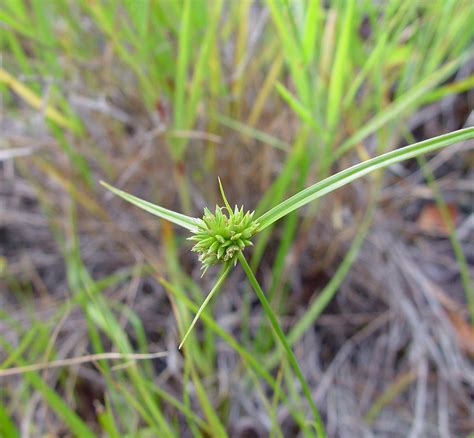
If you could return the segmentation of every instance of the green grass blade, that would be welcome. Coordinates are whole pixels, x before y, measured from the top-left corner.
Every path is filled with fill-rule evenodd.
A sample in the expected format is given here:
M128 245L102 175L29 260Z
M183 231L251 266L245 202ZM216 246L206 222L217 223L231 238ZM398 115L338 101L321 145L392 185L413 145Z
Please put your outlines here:
M304 28L303 42L302 43L306 61L308 65L311 63L314 57L317 38L317 32L320 25L320 15L322 11L322 8L319 0L313 0L309 1L305 19Z
M116 188L102 181L101 184L118 196L142 209L163 219L165 219L175 224L192 231L196 228L196 223L194 218L167 209L141 199Z
M203 89L203 80L206 76L207 69L209 68L209 58L211 53L211 49L215 41L217 33L220 15L221 15L223 4L223 0L217 0L213 3L211 19L209 19L208 28L204 37L202 46L196 64L196 66L191 83L189 94L189 99L186 111L188 115L187 119L186 126L191 129L197 117L197 110L199 102L202 97Z
M300 382L302 386L305 395L311 408L316 425L317 434L319 438L326 437L323 424L316 406L313 399L307 383L301 371L295 356L291 349L283 331L266 297L242 252L240 252L238 258L246 274L260 301L269 320L286 353L287 358Z
M67 404L60 395L59 395L42 380L38 374L34 373L28 373L24 375L30 382L42 395L48 404L64 422L75 436L87 438L94 438L96 436L86 424Z
M426 153L431 152L454 143L474 138L474 126L439 136L398 149L378 156L337 173L303 190L284 201L267 212L257 219L260 224L260 230L264 229L279 219L296 210L316 199L378 169L381 169L391 165Z
M315 118L308 109L304 107L304 105L299 102L283 84L277 82L276 85L277 90L281 96L295 112L300 118L310 126L317 132L323 131Z
M366 238L371 225L375 211L376 203L376 199L374 198L363 218L360 226L350 247L343 260L330 280L315 299L309 303L306 311L289 331L287 335L288 343L292 346L301 339L304 334L314 323L334 297L339 289L340 286L355 261L360 250ZM281 360L281 352L276 351L266 358L266 366L270 369L278 365Z
M463 93L463 92L474 89L474 74L473 74L461 80L455 82L449 83L434 90L426 95L423 100L423 103L430 103L434 102L439 101L445 97L450 95Z
M364 125L342 144L338 148L335 154L335 158L339 158L353 146L392 120L397 119L410 108L424 98L424 96L434 88L438 84L444 80L450 75L466 60L465 56L461 56L440 68L432 74L424 79L417 85L413 87L398 98L381 112Z
M19 438L20 434L13 421L8 414L5 406L0 402L0 436L10 438Z
M203 323L226 342L231 347L239 354L242 360L249 369L265 380L274 392L279 392L276 381L255 355L247 350L230 334L219 326L215 320L204 312L201 316ZM186 305L192 311L196 313L199 307L191 301L187 295L182 291L171 284L161 277L156 279L174 296ZM287 397L283 391L280 397L299 426L304 429L304 418L301 412L297 410Z
M375 201L367 211L352 243L351 246L337 270L331 279L314 301L309 304L307 310L291 329L288 334L288 340L291 346L298 341L306 331L317 319L334 297L344 279L355 261L370 228L375 210Z
M237 121L228 117L221 115L215 115L215 119L220 123L230 128L235 130L244 136L248 137L253 138L261 142L282 150L288 151L290 148L289 144L275 137L270 135L265 132Z
M125 6L126 6L133 22L138 32L138 36L141 41L145 40L150 11L150 0L143 0L139 1L131 1L125 2Z
M204 310L207 305L215 294L220 288L228 274L232 265L228 264L224 269L222 273L204 301L200 307L193 320L190 326L186 332L178 348L181 349L184 343L188 337L200 316Z
M191 370L192 380L195 386L197 396L200 402L200 404L212 430L211 436L218 438L227 438L228 436L217 414L216 410L210 401L201 380L197 374L194 366L192 363Z
M189 420L194 424L205 431L210 435L210 427L191 409L177 399L177 398L170 394L165 390L161 388L157 385L155 385L150 389L154 392L162 399L175 409L180 412Z
M433 174L427 165L426 159L419 157L418 160L423 174L433 192L436 204L440 212L442 218L446 224L448 229L448 236L456 259L459 267L461 280L463 285L472 326L474 326L474 285L470 275L469 266L468 262L462 248L461 243L456 233L456 227L448 211L446 203Z
M185 102L187 78L187 74L190 55L191 11L192 5L191 0L184 0L179 34L178 51L176 77L174 99L174 126L176 130L185 129L185 116L187 112L185 108ZM172 152L175 158L179 158L183 151L184 143L181 139L175 143L175 146Z
M0 10L0 20L7 26L22 34L35 40L38 38L35 33L28 24L22 23L18 21L13 17L3 10Z
M389 36L388 32L381 35L378 39L377 44L364 64L360 72L357 74L343 100L342 106L346 109L354 104L354 99L359 89L367 75L370 70L380 62L382 57L385 53L387 42Z
M42 396L48 405L59 417L75 436L87 438L94 438L95 435L82 419L77 415L75 411L71 409L59 394L53 389L48 386L38 373L34 372L27 372L22 375ZM19 366L23 366L26 364L25 360L19 357L16 357L18 352L15 350L11 353L15 355L15 361ZM2 346L7 350L13 350L11 346L5 341ZM29 332L37 335L38 331L34 326ZM2 367L6 364L4 363Z
M305 69L301 68L305 63L305 58L303 50L298 41L298 35L294 34L292 27L289 22L292 18L285 14L285 10L291 13L291 11L288 7L288 3L285 4L276 0L267 0L268 7L284 50L285 55L298 96L306 104L309 102L311 94L309 90L307 77Z
M253 355L242 347L233 336L220 327L215 320L205 313L203 313L201 317L204 323L214 332L220 337L239 354L244 362L252 367L260 377L262 377L273 389L275 382L271 375ZM158 278L158 280L170 293L181 301L192 311L197 312L199 307L191 301L191 299L180 290L162 278Z
M144 421L150 425L152 425L152 430L154 430L156 436L160 436L156 434L160 433L164 436L175 437L176 435L170 430L166 428L166 433L161 429L158 426L154 427L155 419L152 413L149 412L142 400L137 400L129 389L129 386L121 383L122 382L114 382L114 386L118 389L128 405L130 410L135 409ZM153 389L153 385L149 383L148 385L152 391Z
M352 27L352 20L355 1L353 0L347 0L345 3L346 10L344 20L340 34L334 63L330 78L330 82L327 106L327 128L332 131L332 130L336 125L340 115L342 91L344 86L345 70L349 62L350 35Z
M105 405L104 409L99 411L97 415L99 422L103 429L107 434L109 438L120 438L119 427L117 423L118 418L114 414L111 406L110 399L106 394L105 399Z

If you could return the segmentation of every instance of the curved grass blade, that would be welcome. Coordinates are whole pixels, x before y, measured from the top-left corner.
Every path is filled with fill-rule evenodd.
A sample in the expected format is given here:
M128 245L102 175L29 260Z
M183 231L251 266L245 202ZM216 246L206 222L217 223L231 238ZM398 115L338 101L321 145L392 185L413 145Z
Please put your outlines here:
M474 126L439 136L398 149L378 156L337 173L301 191L269 210L257 219L260 225L259 231L263 230L279 219L296 210L316 199L378 169L381 169L391 165L426 153L431 152L454 143L474 138Z
M365 124L336 149L335 154L335 158L339 158L353 146L364 139L369 135L375 132L390 121L400 117L403 114L411 107L421 100L425 94L429 92L440 83L451 75L466 59L465 55L462 55L438 69L413 87L405 92L393 102L385 108L369 121Z
M186 332L178 348L181 349L184 343L207 305L215 294L220 288L228 274L232 265L231 263L227 263L222 273L204 301L198 310L190 326Z
M116 188L102 181L101 184L118 196L142 209L159 217L167 220L175 224L185 228L191 231L195 230L196 226L195 219L186 215L172 211L141 199Z

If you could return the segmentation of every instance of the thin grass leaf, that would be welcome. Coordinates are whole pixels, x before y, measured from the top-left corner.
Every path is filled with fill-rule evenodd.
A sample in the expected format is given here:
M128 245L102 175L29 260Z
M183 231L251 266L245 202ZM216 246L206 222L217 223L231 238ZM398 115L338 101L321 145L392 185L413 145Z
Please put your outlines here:
M354 102L353 102L358 90L369 72L375 66L381 61L381 57L385 55L385 50L387 45L387 41L389 37L389 33L387 31L378 38L377 44L364 64L362 68L353 81L343 100L343 107L346 109L350 107Z
M248 351L230 334L220 327L214 319L209 315L202 313L200 318L206 326L225 341L231 347L239 354L245 364L249 366L249 369L265 380L275 393L277 392L277 383L271 375L255 355ZM174 296L188 308L193 312L197 312L199 307L191 301L187 295L180 289L174 286L161 277L156 277L159 282ZM298 425L304 429L304 418L301 412L295 409L293 405L283 391L280 396L286 406Z
M172 211L136 197L114 187L101 180L101 184L118 196L142 209L163 219L165 219L175 224L192 231L196 229L196 223L194 218Z
M308 328L313 326L314 323L334 297L339 289L339 287L349 271L357 257L358 253L364 242L371 225L375 209L375 199L373 204L367 211L351 245L344 258L331 279L312 302L308 304L306 312L301 317L289 331L287 337L290 345L294 345L298 341L299 341ZM278 357L269 358L269 364L277 365L278 361Z
M319 124L315 118L308 109L304 107L304 105L299 102L284 85L279 82L278 81L275 85L277 89L281 96L300 118L310 126L315 129L316 132L321 132L322 130Z
M277 50L275 52L275 57L269 70L252 105L252 109L246 123L251 126L255 126L261 116L268 98L273 89L273 87L282 69L284 59L283 54Z
M377 398L365 415L365 419L367 424L371 425L385 406L387 405L407 389L410 384L417 378L417 372L411 369L397 376L386 388L382 394Z
M337 173L299 192L268 211L260 217L256 219L260 225L259 230L261 231L279 219L298 209L316 199L341 187L376 170L384 168L391 165L426 153L431 152L454 143L474 138L474 126L439 136L401 148L373 158Z
M418 162L421 168L423 174L433 192L434 198L441 215L448 229L448 236L456 259L459 267L460 275L464 289L471 322L471 324L474 328L474 285L470 274L468 262L462 248L461 243L456 233L456 228L450 215L444 198L441 192L434 176L432 172L427 165L426 159L423 157L419 157Z
M8 414L5 404L0 403L0 436L4 437L13 438L19 438L20 434L13 421Z
M447 84L436 89L426 95L423 100L423 103L430 103L434 102L439 101L445 97L450 95L463 93L463 92L474 89L474 74L473 74L461 80Z
M210 434L211 430L209 426L191 409L181 402L175 397L157 385L153 385L151 389L154 392L161 398L177 410L178 410L189 420L194 423L200 428Z
M42 396L47 404L58 416L70 430L76 436L87 438L93 438L96 436L81 418L72 410L58 393L47 385L45 381L41 378L39 374L35 372L28 372L23 374L24 379L28 381ZM21 347L14 350L10 344L5 341L2 346L7 350L12 351L10 357L15 358L15 362L20 366L25 366L25 360L20 357ZM26 336L29 339L36 339L38 346L38 325L29 330ZM5 366L5 362L1 366Z
M338 148L335 153L335 158L339 158L353 146L389 122L400 117L409 108L414 105L439 83L448 77L466 60L466 56L459 56L456 60L452 61L421 81L420 83L403 94L381 112L371 119L368 123L364 124L361 128L342 144Z
M30 38L34 40L38 39L33 29L29 25L20 22L3 10L0 10L0 20L7 26L17 31L25 36Z
M298 40L298 36L289 30L293 27L288 25L289 17L284 13L285 8L288 11L288 2L284 8L284 3L276 0L267 0L267 4L274 23L280 38L285 55L297 93L299 98L305 104L310 102L311 94L309 90L307 74L305 69L301 68L305 63L305 56L302 48Z
M97 417L100 424L106 433L109 438L120 438L120 434L119 430L120 426L118 423L119 418L114 413L110 402L110 398L107 394L105 397L105 408L97 413Z
M187 108L188 118L187 116L186 126L191 129L197 117L197 110L199 101L202 97L203 89L203 80L206 76L207 69L209 68L209 57L211 53L211 48L215 43L218 26L223 4L223 0L216 0L213 5L212 10L212 14L209 19L208 28L204 37L203 41L196 64L196 66L191 83Z
M59 394L51 388L42 380L38 374L34 373L26 373L25 377L43 397L52 410L60 417L75 436L87 438L93 438L97 436L76 413L74 410L72 410Z
M76 126L67 119L58 111L50 105L44 106L43 99L28 87L18 80L7 71L0 67L0 82L5 84L21 97L30 105L37 110L44 110L44 114L47 118L56 123L61 127L69 129L74 132Z
M120 393L124 398L130 410L135 409L139 414L143 420L151 426L156 436L162 436L177 437L171 430L167 430L166 435L164 433L155 423L155 419L149 411L141 400L137 399L129 389L129 385L126 385L126 382L122 383L118 382L114 382L114 386L120 391ZM149 386L153 388L154 384L149 383ZM139 387L136 391L140 392Z
M70 266L68 266L69 270L73 272L76 278L76 284L70 284L76 295L85 292L81 304L88 321L95 330L100 329L108 337L121 353L129 354L133 352L128 335L124 331L120 323L115 316L109 306L109 304L100 293L96 283L92 278L84 265L80 255L77 239L70 249L73 253L69 260ZM161 431L164 436L176 436L172 431L172 426L167 420L157 400L153 395L150 388L150 381L144 378L142 371L139 367L128 367L126 370L128 380L133 386L136 393L140 396L139 401L150 414L150 420L149 425L156 431ZM99 353L104 353L103 345L100 344ZM73 223L71 228L76 229Z
M322 10L321 3L317 0L309 1L304 24L304 30L302 46L308 66L312 61L314 57L317 38L317 33L319 25L320 17Z
M90 12L91 16L99 28L106 34L120 58L133 70L139 80L143 90L142 95L145 102L149 105L155 102L155 97L159 88L155 84L151 82L149 75L145 74L142 63L137 58L137 53L122 43L119 28L124 32L128 29L128 26L122 26L118 28L115 23L116 17L115 8L110 8L103 2L86 2L85 6ZM127 32L128 39L136 47L142 47L141 39L135 37L135 33L131 32Z
M187 78L187 73L190 56L191 12L192 4L191 0L184 0L179 35L177 63L176 77L174 99L174 126L176 130L185 129L186 125L185 117L187 113L185 106L185 102ZM179 158L183 152L185 143L182 139L178 139L175 143L172 153L175 158Z
M340 116L341 104L341 100L345 76L345 70L349 63L348 59L349 55L350 39L350 35L352 27L352 22L355 0L348 0L344 3L346 10L344 20L338 41L338 45L332 70L330 77L330 81L327 105L327 127L331 130L335 127Z
M43 60L43 64L42 66L49 74L53 74L58 77L61 73L58 68L58 59L55 54L55 50L58 40L55 36L53 31L52 22L55 7L54 2L48 2L46 3L41 0L32 0L30 4L31 6L31 12L34 17L37 36L40 38L41 42L37 47L38 54L40 54Z
M220 123L230 128L235 130L241 134L248 137L253 138L261 142L282 150L288 151L290 148L289 144L275 137L270 135L265 132L237 121L228 117L221 115L215 115L215 119Z
M272 427L270 431L270 436L273 436L273 432L279 437L283 438L285 436L281 433L280 435L280 427L278 423L276 414L277 414L278 401L280 397L282 382L283 373L281 368L280 368L277 375L276 380L276 389L274 392L272 403L271 418Z
M204 387L196 371L193 363L191 361L191 367L190 369L193 383L195 384L196 394L200 402L201 407L208 422L212 431L211 436L218 438L227 438L228 436L223 425L219 418L215 408L211 403Z
M127 8L131 18L138 32L138 36L141 41L145 41L150 11L150 0L142 0L140 1L126 1L124 4Z
M257 374L269 384L272 389L275 385L275 382L272 376L252 354L246 350L242 345L238 343L236 339L230 334L220 327L212 317L204 313L201 317L205 325L206 325L216 334L220 337L241 356L242 360L253 368ZM183 292L161 277L157 277L157 280L174 296L184 303L185 306L194 312L198 311L199 307L193 303L189 297L184 294Z
M245 81L248 79L242 67L246 61L246 50L248 42L249 16L249 10L252 2L247 1L242 1L240 2L236 2L237 6L236 15L236 38L234 52L234 65L235 63L237 73L231 85L232 94L235 100L234 102L233 115L238 118L240 118L242 98L242 92L245 88Z
M196 323L209 302L222 285L229 272L232 265L233 264L229 263L225 267L222 273L204 301L198 310L190 326L186 332L178 348L181 349Z

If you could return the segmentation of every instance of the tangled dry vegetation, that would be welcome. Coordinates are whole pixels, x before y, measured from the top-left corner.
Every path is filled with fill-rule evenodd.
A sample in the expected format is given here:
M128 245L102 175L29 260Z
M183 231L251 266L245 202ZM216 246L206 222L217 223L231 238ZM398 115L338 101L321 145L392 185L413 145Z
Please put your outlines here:
M323 177L383 151L474 124L472 37L468 19L474 15L470 2L457 1L450 12L459 33L470 32L471 38L451 44L457 36L438 26L443 2L393 2L413 14L405 19L386 6L355 4L349 32L352 40L341 84L341 103L380 38L387 38L387 56L369 67L351 102L326 120L324 108L314 105L315 120L333 132L326 138L284 96L289 89L303 107L315 97L327 103L335 69L334 65L347 17L339 1L320 8L312 60L304 72L318 72L312 97L304 100L288 49L274 7L258 2L224 2L215 34L211 35L195 103L192 86L208 34L204 25L213 26L211 1L203 18L190 1L179 8L161 16L163 2L151 0L146 32L137 34L146 52L158 37L166 69L146 78L148 56L130 34L137 25L124 5L110 18L120 30L110 33L101 3L56 1L51 9L34 8L21 19L3 19L1 85L3 98L0 159L0 419L3 436L77 435L83 426L98 436L175 436L218 436L223 429L231 437L304 436L296 409L306 412L304 400L241 270L236 269L190 340L192 345L182 354L176 347L189 319L214 281L218 269L212 266L201 280L200 265L184 233L111 196L97 182L103 179L136 195L197 216L220 200L216 178L221 177L231 203L258 210ZM467 436L474 428L474 335L466 302L474 257L473 140L449 147L425 160L411 160L336 191L275 226L247 252L293 346L330 437L375 436ZM164 351L167 356L143 361L89 362L2 377L6 369L106 352L145 353ZM274 382L270 384L215 326L231 334L238 346L262 364ZM339 154L338 147L376 119L378 112L389 116ZM48 50L42 46L47 30L38 31L37 40L12 22L50 26ZM432 79L418 99L391 112L394 103ZM411 56L420 49L440 56L433 63ZM296 29L310 11L293 6ZM311 304L323 294L329 299L308 317ZM188 32L188 59L183 61L183 32ZM425 43L418 27L432 32L432 40ZM21 89L22 83L41 100L36 102ZM3 14L16 17L10 1ZM185 19L201 23L193 31ZM163 26L153 35L155 20ZM414 12L408 3L420 3Z

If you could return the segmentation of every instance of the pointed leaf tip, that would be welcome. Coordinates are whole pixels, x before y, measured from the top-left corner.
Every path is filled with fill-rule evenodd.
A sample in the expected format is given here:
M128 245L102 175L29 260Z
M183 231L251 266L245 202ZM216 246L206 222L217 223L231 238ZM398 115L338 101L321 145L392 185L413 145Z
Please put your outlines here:
M101 184L116 195L142 209L154 215L187 229L191 231L195 230L196 226L196 219L151 203L112 186L104 181L100 181Z
M180 350L197 322L200 316L204 310L211 299L220 288L228 274L232 265L228 262L217 281L200 307L189 327L186 332L181 342L178 347L179 351Z

